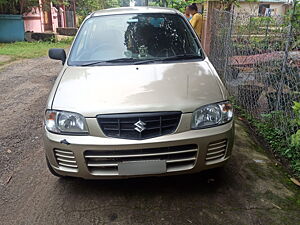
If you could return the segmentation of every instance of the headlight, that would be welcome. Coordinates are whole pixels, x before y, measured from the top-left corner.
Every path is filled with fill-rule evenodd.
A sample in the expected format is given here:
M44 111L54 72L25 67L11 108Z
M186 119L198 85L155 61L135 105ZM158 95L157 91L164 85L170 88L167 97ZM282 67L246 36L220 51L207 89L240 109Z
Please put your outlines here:
M232 120L233 116L233 111L232 104L230 104L227 100L226 102L222 102L204 106L198 109L193 113L192 118L191 128L194 129L198 129L216 126L224 124Z
M77 113L60 111L51 110L47 110L45 116L45 125L48 131L55 133L62 134L88 134L88 130L85 118L81 115Z

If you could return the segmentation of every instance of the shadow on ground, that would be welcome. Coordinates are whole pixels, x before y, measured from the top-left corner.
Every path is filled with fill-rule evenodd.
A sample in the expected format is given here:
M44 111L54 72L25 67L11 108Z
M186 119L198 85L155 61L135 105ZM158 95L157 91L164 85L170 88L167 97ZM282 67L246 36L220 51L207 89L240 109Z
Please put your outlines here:
M65 200L60 209L72 218L79 214L89 221L102 223L129 224L297 224L299 211L299 192L288 181L286 176L273 160L267 157L259 146L252 140L242 124L237 123L237 139L235 145L235 152L229 164L223 169L203 172L199 174L178 176L102 181L90 181L79 179L58 179L53 185L53 189L65 196Z

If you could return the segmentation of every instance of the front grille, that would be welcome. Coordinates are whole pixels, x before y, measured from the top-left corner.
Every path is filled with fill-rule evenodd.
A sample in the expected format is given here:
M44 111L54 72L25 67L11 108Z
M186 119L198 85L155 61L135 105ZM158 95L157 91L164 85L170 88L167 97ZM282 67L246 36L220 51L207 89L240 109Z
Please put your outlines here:
M54 153L58 164L61 168L70 170L71 171L77 171L78 166L77 165L75 157L73 152L69 150L55 149L54 148Z
M194 144L190 145L185 145L169 147L147 149L129 150L88 150L84 152L84 156L86 161L87 166L91 174L95 175L110 176L115 176L119 175L118 170L118 163L123 162L135 161L156 160L166 160L167 172L171 172L188 170L193 168L195 164L197 156L198 150L198 146Z
M109 137L118 138L138 140L146 139L160 136L170 134L174 132L178 126L180 120L181 112L157 112L153 113L141 113L121 114L117 114L101 115L97 116L98 122L104 134Z
M227 147L227 140L219 140L221 141L214 142L209 144L206 156L206 162L209 162L223 158L225 156Z

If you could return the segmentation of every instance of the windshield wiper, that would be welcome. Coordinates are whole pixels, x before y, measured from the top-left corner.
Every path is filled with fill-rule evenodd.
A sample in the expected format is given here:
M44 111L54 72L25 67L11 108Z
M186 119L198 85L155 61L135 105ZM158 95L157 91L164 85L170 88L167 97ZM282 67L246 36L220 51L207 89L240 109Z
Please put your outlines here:
M174 60L189 59L193 59L202 58L201 56L194 54L179 54L181 55L177 55L168 57L162 59L163 61Z
M134 65L145 64L160 61L169 61L176 60L189 59L193 59L202 58L201 56L193 54L181 54L179 55L161 58L157 58L151 59L141 60L133 58L121 58L109 60L97 61L82 64L79 66L90 66L108 63L115 63L132 62Z
M96 61L83 64L79 65L82 66L90 66L102 64L109 63L117 63L121 62L119 63L126 62L136 62L136 59L132 58L117 58L119 59L106 60L100 61Z
M142 64L150 63L160 61L170 61L174 60L191 59L202 59L202 57L198 55L192 54L182 54L174 56L173 56L161 58L150 59L146 60L138 61L134 63L135 65Z

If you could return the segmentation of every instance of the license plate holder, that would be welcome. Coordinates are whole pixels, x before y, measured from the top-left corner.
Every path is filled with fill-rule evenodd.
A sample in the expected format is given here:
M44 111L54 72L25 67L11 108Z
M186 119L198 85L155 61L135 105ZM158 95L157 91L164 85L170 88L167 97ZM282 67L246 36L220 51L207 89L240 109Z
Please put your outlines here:
M144 160L142 161L132 161L122 162L118 163L118 171L119 175L142 175L157 174L166 173L166 161L164 160Z

